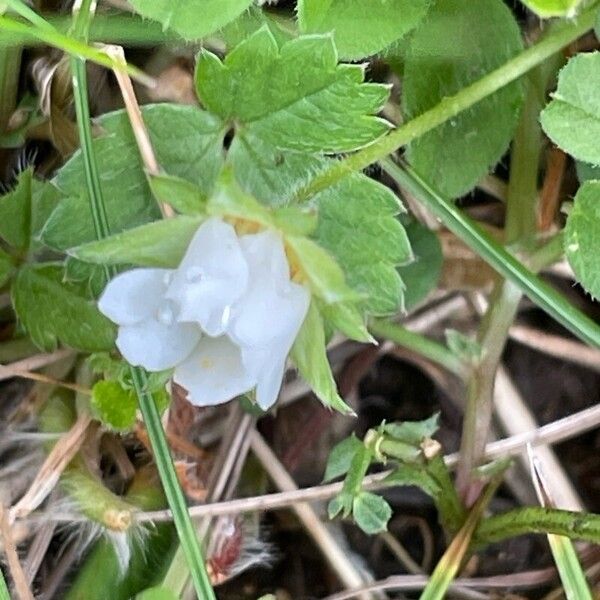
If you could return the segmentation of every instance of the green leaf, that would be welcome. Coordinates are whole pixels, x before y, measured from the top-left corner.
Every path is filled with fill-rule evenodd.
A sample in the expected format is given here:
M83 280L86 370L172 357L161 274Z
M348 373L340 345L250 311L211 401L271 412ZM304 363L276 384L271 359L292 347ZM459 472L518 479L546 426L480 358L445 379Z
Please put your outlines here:
M345 414L353 414L352 410L342 399L338 394L336 384L328 360L326 352L324 328L322 318L314 302L311 303L309 310L293 346L291 353L291 358L302 376L320 400L326 405Z
M78 350L91 352L113 349L115 334L115 326L99 312L94 301L87 297L81 285L72 284L63 281L63 271L60 265L47 264L45 265L26 265L19 270L12 287L12 298L14 307L18 317L36 345L42 349L50 351L55 349L59 342Z
M583 569L576 552L573 543L566 537L549 534L548 539L551 549L567 599L572 600L594 600Z
M206 197L198 186L184 179L165 174L153 175L148 173L148 180L151 191L158 202L168 204L180 213L190 215L204 214L206 210Z
M569 213L565 229L565 236L564 240L566 256L579 282L594 298L600 298L600 264L597 259L600 254L600 181L591 180L584 183L579 189L575 197L573 206Z
M377 343L368 330L362 313L355 304L347 302L339 302L332 304L324 304L320 306L320 310L324 318L336 329L351 339L361 342Z
M178 216L170 219L160 220L133 228L101 240L90 242L68 250L69 255L82 261L98 264L132 264L138 266L176 268L180 262L193 236L205 217Z
M256 135L245 130L238 130L228 151L228 162L234 167L235 175L240 185L248 192L265 204L276 206L281 206L290 202L298 189L307 184L311 176L319 172L328 162L325 157L280 149L262 140Z
M25 250L29 247L31 224L31 195L32 177L33 173L31 169L27 169L19 174L15 188L7 194L0 198L0 237L4 239L9 245L18 250Z
M429 418L421 421L407 421L399 423L390 423L382 425L382 430L396 440L415 446L419 446L423 440L432 437L439 427L439 413L436 413Z
M436 234L427 227L415 220L411 220L405 227L415 258L410 264L398 267L398 272L405 286L404 295L404 303L406 311L415 306L426 298L430 292L436 288L441 274L443 263L443 255L440 242Z
M345 517L349 515L352 510L353 496L350 494L342 492L330 500L328 504L328 516L331 520L341 513Z
M446 342L449 349L457 356L461 359L470 364L475 364L482 358L482 348L477 340L453 329L447 329L445 332Z
M565 16L572 19L577 13L577 9L582 2L582 0L521 0L523 4L538 15L543 18L558 17Z
M114 430L119 431L126 431L131 429L135 425L137 406L137 398L134 392L130 389L124 389L117 381L101 380L94 384L92 391L91 406L94 411L97 418L104 424Z
M406 58L402 95L402 102L407 120L421 114L506 62L523 49L519 27L506 4L500 0L439 0L412 36ZM408 157L415 170L443 195L456 197L468 192L489 169L495 165L507 149L517 124L523 98L522 83L518 81L508 85L410 144L408 151Z
M382 481L388 486L415 486L419 488L436 501L442 491L440 486L426 469L420 464L401 464Z
M346 474L349 470L353 459L358 449L362 446L362 442L353 434L351 436L338 443L330 452L323 481L326 482Z
M326 189L315 196L313 202L319 213L319 223L315 236L319 243L334 256L344 271L348 284L364 297L363 308L369 313L378 315L395 313L402 305L404 286L396 269L397 265L409 262L413 257L406 231L396 216L403 208L395 195L389 188L361 174L355 174Z
M187 0L183 1L165 0L131 0L131 4L142 16L150 18L162 23L164 29L171 29L187 40L196 40L214 33L241 14L252 4L252 0Z
M0 248L0 288L5 285L10 278L14 270L14 266L12 258L5 251Z
M210 193L222 165L223 125L218 119L194 107L166 104L145 106L142 111L159 164L169 174L186 179L198 186L204 195ZM100 117L99 123L105 134L93 141L99 171L102 175L102 186L110 228L112 234L158 219L160 215L157 204L151 193L128 118L125 111L117 111ZM54 181L68 198L64 199L53 212L42 233L43 241L51 247L62 250L96 239L86 191L85 172L81 153L77 152L59 171Z
M368 144L385 133L390 127L386 121L373 115L381 109L389 94L388 86L364 82L364 69L358 65L338 65L336 49L330 36L306 36L291 40L280 47L268 28L262 28L230 52L223 62L215 55L204 49L198 57L196 72L196 85L198 94L206 108L230 122L235 121L237 133L251 134L278 148L302 152L333 153L353 150Z
M430 0L370 0L368 6L360 0L298 0L298 19L301 33L321 33L334 32L335 44L342 58L353 60L375 54L416 27L424 17L430 5Z
M314 295L320 298L326 303L334 303L357 300L358 294L347 285L343 271L329 253L318 244L309 238L298 236L286 236L286 243L289 251L293 252L291 259L292 267L298 268L307 280Z
M600 53L592 53L581 53L572 58L559 73L557 90L553 93L553 99L541 113L541 122L544 130L554 143L578 160L600 166L600 146L598 142L600 134L600 99L597 93L600 82Z
M392 511L390 505L381 496L368 492L362 492L354 498L352 511L355 522L368 536L387 530L387 524L392 515Z

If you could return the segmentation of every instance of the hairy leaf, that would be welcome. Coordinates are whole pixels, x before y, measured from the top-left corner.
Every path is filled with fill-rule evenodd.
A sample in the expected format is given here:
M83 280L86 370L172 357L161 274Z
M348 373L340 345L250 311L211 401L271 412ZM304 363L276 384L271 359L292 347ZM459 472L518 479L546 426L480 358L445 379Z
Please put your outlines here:
M211 191L222 164L223 125L218 119L194 107L168 104L144 106L143 114L160 166L171 175L183 178L197 185L206 195ZM103 116L99 122L105 134L93 141L110 228L112 234L160 218L158 206L151 193L127 115L124 111L117 111ZM55 182L68 198L60 202L50 217L42 233L44 242L54 248L63 250L96 239L86 192L86 183L82 157L79 151L58 172Z
M91 405L96 415L101 422L111 428L117 431L126 431L132 428L135 423L137 407L137 398L133 390L124 389L117 381L101 380L94 385L92 390Z
M367 3L360 0L298 0L298 21L302 33L324 33L333 32L336 46L342 58L353 60L375 54L416 27L424 17L430 5L430 0L371 0Z
M591 180L584 183L575 196L574 205L569 213L565 229L565 250L566 256L579 282L595 298L600 298L600 264L597 259L600 254L600 181Z
M69 255L82 261L99 264L132 264L138 266L176 268L182 259L193 236L199 227L204 217L179 216L171 219L157 221L133 228L104 239L87 243L69 250Z
M387 530L387 524L392 515L392 511L390 506L385 499L378 495L368 492L363 491L356 496L353 501L353 516L356 523L368 536Z
M59 342L78 350L91 352L112 349L115 337L115 329L112 323L99 312L94 301L88 297L81 285L67 283L63 281L63 273L61 265L27 265L20 269L12 287L13 304L18 317L36 345L45 350L54 350Z
M403 209L399 201L390 189L360 174L355 174L344 179L337 184L317 194L313 201L319 212L319 223L315 236L319 243L331 253L343 268L349 285L365 297L363 307L367 312L377 315L394 313L402 306L404 286L396 269L398 265L410 262L413 257L409 241L404 228L396 216Z
M170 29L176 32L184 38L190 40L196 40L211 34L227 24L241 14L252 4L252 0L131 0L131 4L137 12L146 17L153 19L162 23L164 29Z
M328 458L326 469L323 481L329 481L346 474L350 468L353 459L358 449L363 444L354 434L338 443L331 451Z
M558 17L563 16L572 17L576 15L578 6L581 4L582 0L521 0L527 7L543 18Z
M262 28L231 51L223 61L207 50L202 51L198 58L196 70L196 83L198 94L205 107L229 122L235 121L236 131L253 135L278 148L303 152L317 152L333 153L353 150L370 143L389 129L389 123L373 114L378 112L385 102L389 93L388 87L380 84L364 83L364 69L357 65L338 65L336 49L330 36L304 36L291 40L280 47L268 28Z
M501 65L523 49L519 28L509 9L502 0L438 0L411 38L405 64L402 100L406 118L412 119ZM487 171L496 164L508 147L517 123L523 96L521 82L517 81L508 85L410 144L408 151L409 160L418 172L443 194L453 198L468 192Z
M544 130L554 143L577 159L595 165L600 165L600 146L598 142L600 134L600 98L597 92L600 85L600 52L581 53L572 58L560 72L557 89L553 95L553 99L541 114L541 122Z
M326 353L325 336L322 318L314 302L312 302L307 315L293 346L291 353L291 358L302 376L320 400L327 406L346 414L353 413L352 409L345 403L338 393L336 385Z

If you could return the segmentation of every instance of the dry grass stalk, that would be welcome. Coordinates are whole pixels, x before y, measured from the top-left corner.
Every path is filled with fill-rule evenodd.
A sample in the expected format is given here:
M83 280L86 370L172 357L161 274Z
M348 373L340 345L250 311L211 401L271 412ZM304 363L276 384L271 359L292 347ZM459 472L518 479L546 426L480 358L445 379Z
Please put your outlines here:
M6 556L9 569L14 585L14 589L19 600L34 600L28 581L21 564L18 555L14 541L12 537L11 528L8 517L4 507L0 503L0 535Z
M64 470L79 450L85 438L91 419L89 415L81 414L70 430L63 435L50 452L26 493L10 510L10 521L27 516L41 504L54 488Z
M6 365L0 365L0 381L6 380L15 377L15 374L33 371L57 362L72 355L73 351L66 349L61 349L51 353L38 354Z

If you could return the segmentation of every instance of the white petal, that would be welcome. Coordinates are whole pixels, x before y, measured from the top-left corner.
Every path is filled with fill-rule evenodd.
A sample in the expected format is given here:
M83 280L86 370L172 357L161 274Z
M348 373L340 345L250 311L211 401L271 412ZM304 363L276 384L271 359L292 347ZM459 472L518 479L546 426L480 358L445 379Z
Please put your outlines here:
M240 239L241 248L248 263L252 279L260 275L264 276L277 285L290 281L290 270L281 236L271 230L267 230L257 234L243 235Z
M287 355L306 315L310 301L310 295L307 289L300 285L293 283L288 283L284 289L276 290L272 284L259 278L253 278L248 291L242 299L232 307L232 314L228 332L233 340L241 346L260 347L271 345L273 341L282 339L286 340L284 351Z
M289 350L285 350L283 343L280 339L274 343L270 348L242 348L242 360L247 369L253 376L256 380L256 400L258 405L264 410L268 410L277 400L282 383L285 371L286 358Z
M119 328L116 344L120 352L129 363L135 366L141 366L150 371L159 371L171 368L187 358L198 343L201 336L201 329L196 324L162 322L154 318L150 318L133 325L126 325Z
M144 269L140 268L121 273L111 280L106 287L98 302L98 307L101 312L115 323L122 325L134 324L152 316L158 309L163 300L169 278L173 271L165 269Z
M183 321L198 322L207 333L212 336L220 335L224 331L227 319L226 314L228 307L244 293L248 280L248 267L242 252L238 238L233 227L217 218L211 218L204 222L193 238L179 267L176 271L167 292L168 297L178 302L180 309L178 320Z
M258 405L265 411L276 403L282 383L285 370L285 361L281 362L274 362L260 374L256 388L256 400Z
M251 375L242 362L241 349L225 336L215 338L205 337L201 340L193 353L182 363L175 368L174 381L188 391L188 398L193 405L204 406L214 405L226 402L241 394L250 390L256 383L256 379Z

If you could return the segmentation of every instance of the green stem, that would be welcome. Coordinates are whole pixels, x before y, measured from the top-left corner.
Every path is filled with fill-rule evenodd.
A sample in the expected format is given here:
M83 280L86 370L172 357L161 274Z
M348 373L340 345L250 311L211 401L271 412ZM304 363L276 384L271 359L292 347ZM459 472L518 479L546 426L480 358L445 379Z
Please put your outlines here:
M441 366L461 379L466 379L469 370L466 364L444 345L437 342L417 333L412 332L398 324L386 319L375 319L370 322L369 327L370 331L376 336L390 340L396 344L407 348Z
M187 505L175 471L158 411L151 394L147 390L147 376L142 370L131 367L130 372L150 441L159 473L171 511L184 554L187 560L194 586L199 598L210 600L215 598L200 545L187 509ZM87 92L87 83L85 62L78 58L71 58L73 73L73 85L77 119L90 203L96 237L101 239L110 235L110 230L95 156L93 148ZM91 0L84 0L75 19L73 30L84 37L89 28ZM107 275L112 276L112 272L107 266Z
M581 13L576 19L562 22L540 41L479 80L464 88L456 94L442 99L436 106L404 124L366 148L334 163L318 174L304 187L297 192L297 199L304 200L332 185L350 173L361 170L382 159L412 141L452 118L520 77L578 38L594 26L597 11L595 5Z
M0 31L24 35L57 48L71 55L91 61L110 69L125 69L131 77L150 87L154 86L154 80L132 65L125 65L113 59L109 55L86 44L60 33L52 28L41 28L23 23L5 16L0 16Z
M577 337L596 348L600 348L600 326L568 302L565 298L549 285L538 277L521 262L495 241L473 221L452 203L434 191L413 171L407 168L401 168L388 158L380 162L388 174L401 186L405 188L441 220L446 227L461 239L497 271L517 287L536 304L543 309Z
M12 47L0 48L0 136L6 133L9 120L15 109L17 98L18 83L20 72L22 47L18 46Z
M531 533L553 534L600 544L600 515L592 513L583 513L552 508L534 507L525 507L487 518L480 525L475 535L475 545L480 546Z
M482 485L472 470L483 462L486 443L492 420L494 386L497 372L510 328L517 314L522 295L520 289L507 279L496 283L488 308L479 328L478 340L482 349L482 358L472 371L467 386L467 399L463 424L457 480L458 489L469 506L477 497ZM517 244L521 247L531 248L535 241L537 215L538 179L542 137L539 115L544 103L548 81L556 72L559 62L553 56L525 77L526 95L517 130L512 146L510 170L506 208L505 237L506 244Z

